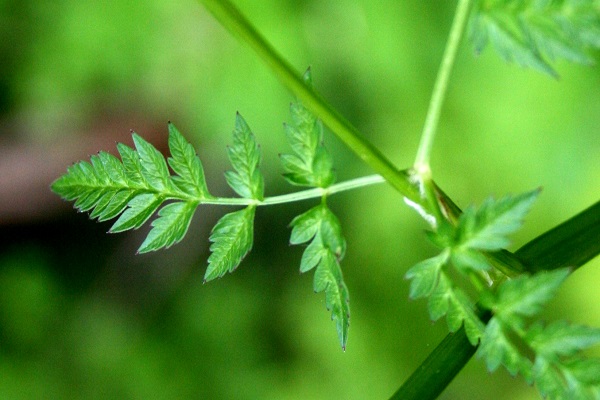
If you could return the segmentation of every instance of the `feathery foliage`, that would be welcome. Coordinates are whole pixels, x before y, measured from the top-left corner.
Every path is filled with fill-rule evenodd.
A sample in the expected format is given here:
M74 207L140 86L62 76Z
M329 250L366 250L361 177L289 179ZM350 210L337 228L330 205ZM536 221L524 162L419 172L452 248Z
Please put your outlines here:
M477 0L473 6L470 28L470 38L478 54L490 43L504 60L514 62L526 67L530 67L555 77L559 76L550 63L560 58L583 64L592 64L593 60L589 53L590 48L600 48L600 1L594 0Z
M230 205L241 204L235 199L217 199L208 191L201 162L192 146L170 122L168 145L171 154L168 160L151 144L135 133L132 134L135 149L122 144L117 145L121 160L105 151L90 157L90 162L81 161L68 168L67 173L52 183L52 190L67 200L75 200L75 207L81 211L90 211L90 217L102 221L119 217L109 230L115 233L139 228L158 211L157 217L151 224L151 229L137 253L144 253L168 247L182 240L199 205L206 202ZM264 202L264 178L260 171L261 153L252 131L239 112L236 116L232 145L226 150L233 169L224 173L226 181L233 191L247 201L245 208L225 214L215 225L209 238L211 251L204 277L205 282L221 277L237 268L253 247L255 208ZM346 346L349 324L349 293L343 280L340 266L346 247L339 221L327 206L323 194L321 204L293 219L291 244L309 243L301 260L301 273L315 268L314 292L325 292L327 308L331 311L342 347ZM323 124L298 102L291 105L292 124L286 125L285 131L294 154L281 155L285 178L290 184L326 188L334 182L331 156L323 145ZM311 84L310 69L305 75L306 84Z
M464 291L455 284L449 273L449 263L459 272L472 279L479 286L479 281L489 282L488 271L491 267L483 251L499 250L508 244L507 235L517 230L521 225L524 217L537 197L539 191L533 191L514 197L508 196L498 200L488 198L478 209L472 206L466 209L459 218L457 226L452 226L447 223L441 225L437 232L433 232L429 235L433 242L444 249L439 255L421 262L409 269L405 275L407 279L411 279L410 297L414 299L428 296L428 307L431 319L434 321L446 315L449 331L455 332L464 324L470 342L475 346L483 335L484 325L479 318L474 303Z
M484 359L489 370L493 371L503 364L512 375L519 373L531 384L535 384L542 395L552 399L597 399L600 394L600 359L588 359L583 357L581 351L600 342L600 329L558 321L546 325L540 322L529 324L528 320L539 314L547 302L554 296L560 285L568 277L569 269L559 269L550 272L542 271L532 276L522 275L501 285L496 293L486 292L482 299L484 306L493 311L494 315L487 325L478 353L479 357Z

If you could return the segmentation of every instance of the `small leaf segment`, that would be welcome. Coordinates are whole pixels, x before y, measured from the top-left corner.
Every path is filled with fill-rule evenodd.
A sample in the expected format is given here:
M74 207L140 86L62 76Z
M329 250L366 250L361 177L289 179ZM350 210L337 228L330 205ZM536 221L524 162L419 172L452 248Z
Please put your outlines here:
M593 59L587 51L592 48L600 48L600 3L596 0L561 0L557 1L539 0L480 0L475 2L470 21L470 38L478 54L490 43L504 60L517 63L525 67L530 67L555 77L559 76L550 63L560 58L573 62L584 64L593 64Z
M315 268L313 288L317 292L326 292L326 306L332 313L332 319L336 321L336 326L341 346L345 350L348 336L350 312L349 305L349 293L343 279L340 263L345 254L346 242L338 219L328 207L326 202L327 194L323 193L321 204L291 220L292 231L290 244L301 244L310 242L303 254L300 267L302 273ZM291 105L292 123L284 126L288 142L292 150L292 154L282 154L280 158L284 169L284 177L291 185L327 188L335 182L332 157L323 144L323 130L321 122L298 101ZM309 68L303 76L305 84L312 85L311 72Z

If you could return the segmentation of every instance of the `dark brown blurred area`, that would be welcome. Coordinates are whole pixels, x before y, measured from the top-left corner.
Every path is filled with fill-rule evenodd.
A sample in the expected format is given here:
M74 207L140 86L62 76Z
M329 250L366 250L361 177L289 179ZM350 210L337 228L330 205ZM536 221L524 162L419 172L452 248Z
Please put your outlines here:
M71 164L83 160L89 160L90 155L102 150L116 155L116 142L122 142L132 146L131 133L123 128L129 126L133 130L140 132L161 151L165 151L167 147L165 130L166 123L150 123L148 117L132 116L117 118L111 114L95 118L91 125L82 129L80 134L68 135L58 140L35 141L22 139L34 137L26 133L18 134L18 127L10 129L11 135L0 136L0 225L30 224L56 217L57 213L64 212L68 208L72 208L72 204L63 201L49 189L53 181L66 172L66 168Z

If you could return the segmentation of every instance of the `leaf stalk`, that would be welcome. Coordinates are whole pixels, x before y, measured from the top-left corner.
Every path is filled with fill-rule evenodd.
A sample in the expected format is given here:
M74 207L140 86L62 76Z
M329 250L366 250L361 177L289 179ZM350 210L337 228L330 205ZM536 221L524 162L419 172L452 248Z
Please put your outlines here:
M262 201L253 199L239 198L225 198L221 197L198 200L202 204L227 205L249 205L266 206L306 200L315 198L319 198L346 191L377 184L385 182L385 179L379 175L370 175L334 184L326 188L315 188L282 195L267 197Z

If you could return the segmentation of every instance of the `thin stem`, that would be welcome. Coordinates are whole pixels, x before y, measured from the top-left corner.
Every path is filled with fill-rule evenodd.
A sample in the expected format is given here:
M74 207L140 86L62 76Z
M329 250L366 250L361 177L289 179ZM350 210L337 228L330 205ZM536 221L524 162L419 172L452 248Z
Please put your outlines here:
M422 176L430 176L430 157L443 103L447 90L448 83L452 68L454 64L462 36L467 22L472 0L459 0L449 36L435 83L421 138L414 165L415 170Z
M457 332L449 334L443 340L430 354L399 389L390 397L390 400L431 400L437 398L450 383L461 369L471 358L476 351L476 347L472 346L467 337L464 326L462 326ZM490 314L481 315L483 321L489 320Z
M199 0L227 30L252 48L289 90L301 100L303 104L308 108L345 144L360 158L387 181L403 195L414 202L422 203L418 191L405 172L399 170L375 147L362 136L356 128L332 107L315 91L304 84L299 73L270 45L232 3L226 0Z
M216 198L199 200L199 202L203 204L230 205L248 205L253 204L259 206L266 206L293 202L316 198L354 189L368 186L385 182L385 179L379 175L371 175L342 182L332 185L327 188L318 188L310 189L288 194L268 197L261 201L252 199L234 198Z

